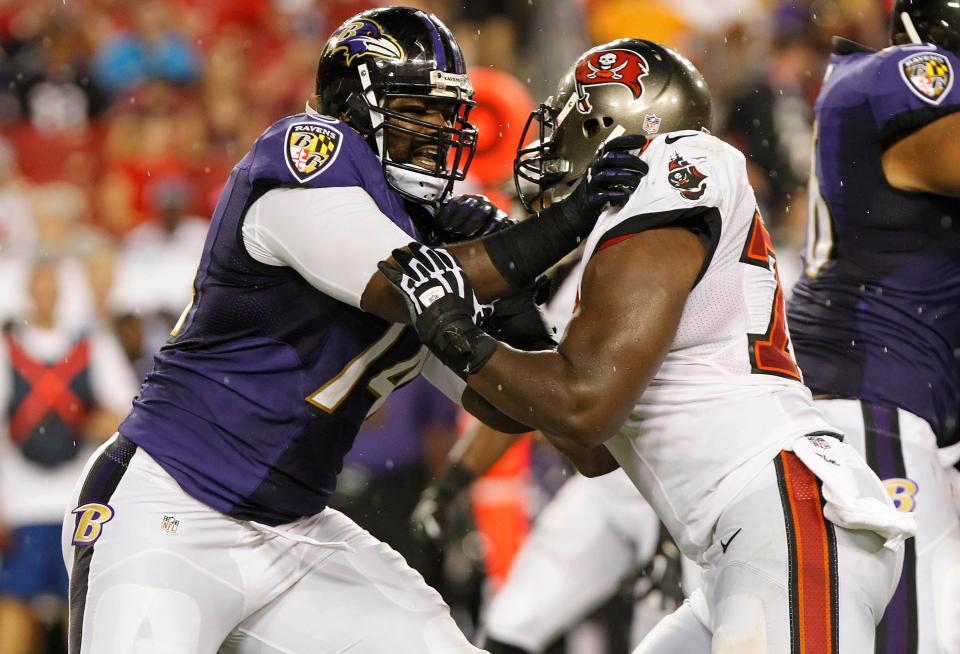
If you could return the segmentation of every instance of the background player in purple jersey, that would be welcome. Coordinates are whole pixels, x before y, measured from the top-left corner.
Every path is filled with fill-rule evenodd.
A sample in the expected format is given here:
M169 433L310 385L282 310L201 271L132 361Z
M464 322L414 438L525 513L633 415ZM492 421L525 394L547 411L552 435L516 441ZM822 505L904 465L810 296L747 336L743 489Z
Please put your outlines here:
M263 133L232 172L215 210L194 285L194 298L161 351L118 435L90 460L64 525L64 552L71 575L70 654L147 652L212 653L221 649L239 652L475 652L457 628L439 596L394 552L327 504L342 462L362 422L395 389L420 373L501 429L525 429L463 394L464 382L429 356L410 327L405 302L376 267L394 249L429 234L449 240L475 233L496 212L477 198L447 200L454 182L463 178L472 156L477 132L467 120L472 92L459 46L437 17L411 8L386 8L355 15L338 28L326 43L317 72L317 109L281 119ZM517 291L575 247L607 204L623 202L641 180L646 164L626 152L637 144L629 138L598 153L586 182L565 201L541 212L537 218L474 241L449 246L461 263L443 280L448 288L468 288L460 275L468 273L483 302Z
M952 507L945 472L937 463L937 447L956 442L960 386L957 353L960 346L960 117L960 89L955 82L960 62L960 7L944 0L898 0L894 7L892 39L895 46L876 52L838 38L816 107L816 134L804 276L794 289L788 319L798 362L825 415L863 453L902 511L914 512L920 527L915 541L908 541L900 584L877 630L876 652L923 654L960 651L960 623L955 600L960 591L960 524Z

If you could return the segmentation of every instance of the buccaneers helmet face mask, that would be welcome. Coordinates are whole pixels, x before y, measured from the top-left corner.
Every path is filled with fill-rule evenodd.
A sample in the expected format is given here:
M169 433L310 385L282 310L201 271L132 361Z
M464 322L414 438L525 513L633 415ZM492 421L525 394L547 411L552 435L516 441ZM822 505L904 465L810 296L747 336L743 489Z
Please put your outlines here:
M335 31L327 43L319 61L316 84L318 110L324 114L342 119L363 135L380 158L388 183L405 197L420 203L440 203L449 195L455 182L464 179L475 151L477 130L468 120L473 94L459 46L447 28L432 14L411 8L391 7L363 12L349 19ZM428 113L390 108L404 105L404 100L412 100L436 114L442 112L443 121L425 119ZM410 157L414 152L427 153L430 164L414 163Z
M709 129L712 121L711 99L707 85L699 71L685 58L671 49L650 41L635 39L620 39L593 48L582 55L560 81L557 92L529 116L513 167L518 194L528 211L548 196L553 202L562 199L574 189L599 148L608 140L622 134L642 134L652 138L661 133L689 129Z

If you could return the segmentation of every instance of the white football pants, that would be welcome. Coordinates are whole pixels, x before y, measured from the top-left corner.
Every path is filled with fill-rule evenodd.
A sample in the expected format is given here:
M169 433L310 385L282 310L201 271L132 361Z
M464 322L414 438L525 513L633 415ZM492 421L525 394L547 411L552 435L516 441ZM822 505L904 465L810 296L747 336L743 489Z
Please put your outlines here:
M918 524L917 537L906 541L903 573L898 587L877 630L876 654L951 654L960 652L960 559L960 519L953 507L950 477L939 461L935 435L926 421L907 411L853 400L835 399L815 401L828 422L845 433L845 441L858 450L885 485L900 510L913 512Z
M818 480L792 452L783 452L731 502L717 523L713 542L704 554L702 585L678 610L659 623L643 641L634 654L869 654L873 652L874 632L899 578L904 551L884 549L884 539L872 532L844 530L824 519Z
M602 477L588 478L577 475L568 480L538 516L528 537L513 562L504 585L493 598L486 616L486 628L489 638L532 652L540 652L610 598L625 580L648 564L655 553L660 533L660 520L621 468Z
M472 646L458 629L441 597L396 553L339 512L328 508L319 514L274 528L230 518L191 498L144 450L116 437L102 447L89 462L64 526L64 556L71 577L70 654L213 654L219 651L243 654L332 654L336 653L475 654L480 651Z

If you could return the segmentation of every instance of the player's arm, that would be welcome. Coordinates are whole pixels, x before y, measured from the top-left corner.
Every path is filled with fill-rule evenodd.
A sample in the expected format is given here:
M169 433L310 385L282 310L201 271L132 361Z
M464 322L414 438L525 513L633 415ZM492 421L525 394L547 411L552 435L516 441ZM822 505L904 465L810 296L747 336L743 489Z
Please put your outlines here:
M619 206L626 202L648 170L647 163L629 152L640 150L646 143L646 138L638 135L625 135L609 141L593 160L583 180L570 195L526 220L478 240L472 240L445 247L455 257L470 281L479 301L486 302L509 294L530 285L541 274L576 248L592 229L599 215L609 206ZM395 322L409 322L403 299L384 275L374 274L364 291L361 306L364 310Z
M474 374L467 376L468 384L510 417L521 419L548 435L555 444L571 441L571 445L596 446L608 440L625 421L648 383L653 378L672 342L687 297L704 263L706 251L697 236L684 228L672 227L645 231L596 253L587 265L581 285L581 305L557 351L523 353L500 344L489 360Z
M657 370L673 339L687 297L706 261L707 249L696 234L678 226L646 230L599 250L588 262L581 284L581 304L557 350L522 352L496 341L476 326L473 293L447 252L416 246L410 252L394 251L397 264L382 263L381 268L406 295L420 338L439 360L466 378L469 386L505 414L545 433L557 445L597 447L609 439L623 423ZM449 291L437 293L442 279Z
M960 112L946 115L922 127L897 141L887 148L882 157L882 167L888 183L895 188L910 192L923 192L952 197L960 197Z

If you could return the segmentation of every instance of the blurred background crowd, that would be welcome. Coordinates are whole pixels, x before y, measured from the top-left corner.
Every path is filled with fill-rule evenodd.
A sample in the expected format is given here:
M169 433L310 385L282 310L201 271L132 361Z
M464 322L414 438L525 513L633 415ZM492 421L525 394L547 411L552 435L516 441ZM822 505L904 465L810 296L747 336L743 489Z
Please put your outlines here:
M316 61L326 38L344 18L379 3L340 0L0 0L0 322L5 325L0 353L0 464L0 553L7 562L23 556L46 571L35 580L0 577L0 653L61 652L62 603L54 601L64 577L59 555L59 517L86 455L79 452L111 435L157 350L188 301L209 217L230 170L264 128L281 116L301 111L313 88ZM714 94L717 133L744 151L762 210L780 253L781 274L787 291L798 274L806 211L805 184L810 163L812 107L835 34L879 48L887 43L888 2L873 0L406 0L437 15L454 30L470 66L479 105L471 117L481 130L480 151L464 190L482 191L514 211L510 167L522 124L535 103L547 97L562 73L586 47L624 36L649 38L678 48L702 70ZM411 540L406 523L419 492L440 466L466 420L427 384L415 383L397 392L361 433L340 480L338 507L400 551L445 595L466 632L475 628L483 597L496 589L537 510L569 473L558 458L534 439L523 440L469 497L455 542L441 554ZM603 610L599 619L567 640L566 651L599 654L626 651L622 631L625 602ZM22 632L25 614L37 618L33 631ZM17 448L30 465L10 466ZM32 447L38 434L46 434L45 447Z

